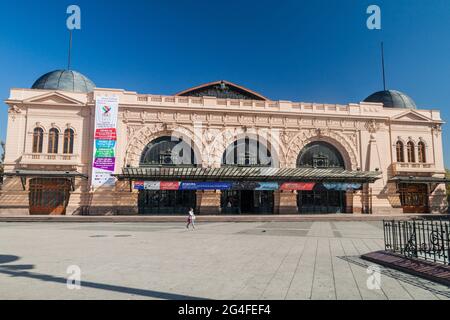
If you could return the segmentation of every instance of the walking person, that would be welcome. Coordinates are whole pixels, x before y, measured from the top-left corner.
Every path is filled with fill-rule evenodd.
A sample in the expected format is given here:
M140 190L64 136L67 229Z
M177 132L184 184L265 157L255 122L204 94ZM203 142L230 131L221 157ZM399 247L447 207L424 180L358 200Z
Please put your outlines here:
M195 217L196 219L193 208L190 208L189 213L188 219L187 223L186 228L189 229L189 225L192 225L192 228L195 229Z

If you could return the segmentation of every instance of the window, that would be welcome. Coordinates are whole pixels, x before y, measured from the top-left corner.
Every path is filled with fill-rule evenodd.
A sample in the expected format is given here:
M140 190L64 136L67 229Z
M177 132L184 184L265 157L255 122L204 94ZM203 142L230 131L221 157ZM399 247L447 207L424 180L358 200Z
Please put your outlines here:
M396 144L396 148L397 162L404 162L404 146L402 142L400 141L399 140Z
M328 143L324 142L312 142L303 148L299 155L297 159L297 167L327 168L345 168L344 161L342 156L338 150L332 145Z
M254 139L247 137L243 137L245 138L240 138L229 145L224 152L222 158L222 165L229 165L252 166L270 166L273 164L271 154L270 152L264 143L258 139Z
M407 144L407 148L408 162L413 163L415 162L415 158L414 143L411 141L410 140Z
M418 144L418 161L421 163L425 163L426 161L426 154L425 143L421 141Z
M49 130L48 149L48 153L58 153L59 132L58 129L54 128L53 128Z
M194 165L195 161L194 152L191 146L186 142L176 137L162 136L152 141L145 147L141 156L140 163L147 165L167 165L171 166L176 164L185 165Z
M74 131L71 129L66 129L64 133L64 138L63 153L67 154L71 154L73 153L74 135Z
M43 145L43 129L41 128L35 128L33 134L33 141L32 152L35 153L42 153Z

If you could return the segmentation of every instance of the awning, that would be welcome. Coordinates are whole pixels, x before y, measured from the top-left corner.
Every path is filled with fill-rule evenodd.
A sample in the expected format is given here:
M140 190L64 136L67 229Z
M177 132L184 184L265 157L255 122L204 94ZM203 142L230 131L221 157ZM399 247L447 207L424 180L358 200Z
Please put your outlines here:
M10 177L18 177L21 179L23 190L26 190L26 178L67 178L71 180L72 190L75 190L74 179L78 177L84 179L88 179L87 175L80 173L76 171L57 171L35 170L22 169L3 173L3 176Z
M392 178L389 180L401 183L441 183L450 184L450 179L448 178L427 177L419 176L397 176Z
M246 167L230 166L218 168L176 167L163 167L128 167L122 169L122 174L114 174L118 179L125 180L172 181L255 181L262 182L266 181L281 182L322 182L326 181L337 182L371 183L380 178L380 172L358 171L350 171L339 168L282 168L260 167Z

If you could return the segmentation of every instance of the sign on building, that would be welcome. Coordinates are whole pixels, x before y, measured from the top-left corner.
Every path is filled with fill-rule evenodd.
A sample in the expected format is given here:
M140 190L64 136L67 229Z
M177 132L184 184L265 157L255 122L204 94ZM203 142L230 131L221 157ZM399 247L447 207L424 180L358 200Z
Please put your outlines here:
M117 126L118 104L119 104L117 96L112 96L108 97L96 97L95 116L95 127L94 140L93 159L92 178L91 185L95 188L101 186L113 186L115 182L115 178L111 176L115 169L115 153L117 137Z

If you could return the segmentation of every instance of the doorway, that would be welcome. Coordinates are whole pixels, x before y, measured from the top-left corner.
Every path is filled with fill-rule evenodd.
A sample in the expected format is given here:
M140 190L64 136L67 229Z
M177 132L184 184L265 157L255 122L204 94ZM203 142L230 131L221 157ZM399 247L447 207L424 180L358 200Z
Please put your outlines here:
M64 215L66 210L70 195L70 187L71 185L70 180L62 178L35 178L30 180L29 195L29 210L31 215Z
M270 190L228 190L222 191L221 198L221 210L222 214L273 214L274 202L274 192Z
M400 200L403 208L403 213L425 213L429 212L428 195L428 189L426 184L409 184L403 183L399 185Z

